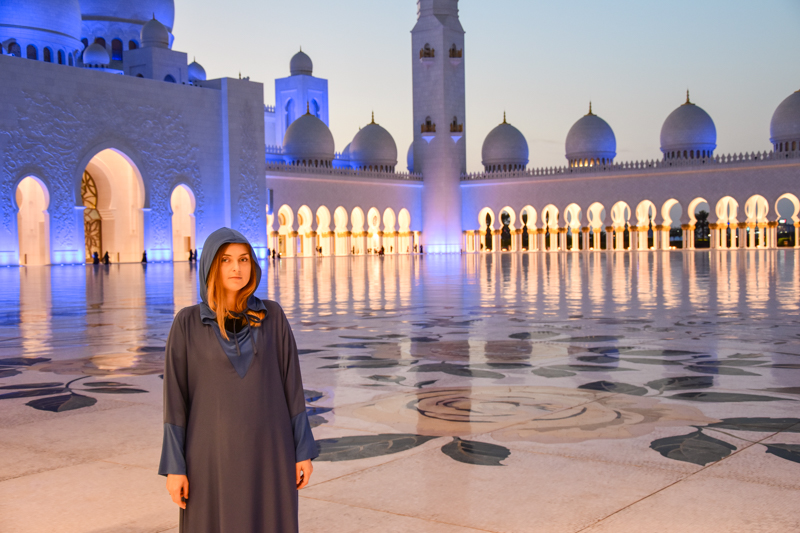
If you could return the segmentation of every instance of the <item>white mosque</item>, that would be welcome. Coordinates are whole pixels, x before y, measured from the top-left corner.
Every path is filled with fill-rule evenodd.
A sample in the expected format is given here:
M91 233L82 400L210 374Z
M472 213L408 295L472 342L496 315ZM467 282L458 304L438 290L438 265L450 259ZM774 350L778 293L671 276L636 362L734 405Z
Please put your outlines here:
M466 174L465 63L468 59L456 0L418 0L418 21L412 32L414 141L407 153L407 172L398 169L398 150L392 135L372 118L339 153L329 128L328 81L314 76L311 58L301 51L290 60L289 76L275 80L276 104L264 106L263 84L240 78L207 79L202 66L172 48L173 0L33 0L0 3L0 195L0 265L75 264L107 252L113 262L138 262L145 251L151 261L186 260L210 232L223 225L242 230L262 258L273 248L285 257L342 256L383 251L388 254L463 252L467 253L609 251L800 246L800 91L790 94L775 110L771 124L772 152L717 155L714 120L688 96L663 122L660 141L662 160L617 162L615 135L609 124L590 110L568 131L563 168L530 167L525 136L505 120L484 137L481 174Z

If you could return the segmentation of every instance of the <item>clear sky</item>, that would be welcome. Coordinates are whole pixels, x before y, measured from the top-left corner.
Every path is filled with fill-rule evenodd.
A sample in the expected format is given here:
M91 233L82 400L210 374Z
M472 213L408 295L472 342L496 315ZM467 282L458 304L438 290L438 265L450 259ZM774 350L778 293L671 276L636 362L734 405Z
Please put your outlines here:
M460 18L467 35L465 47L468 171L480 171L481 147L486 134L502 120L502 112L526 136L530 149L530 166L564 166L564 141L571 125L587 112L590 98L595 112L611 125L617 137L617 161L660 158L659 141L660 126L671 111L684 102L687 87L694 102L710 113L718 129L717 154L771 149L768 128L773 111L784 98L800 88L797 54L800 49L800 0L677 0L656 2L651 0L460 0ZM405 155L413 136L410 32L416 20L416 0L176 0L174 49L186 52L204 66L209 78L243 75L264 83L265 104L274 104L274 79L287 76L290 57L302 46L314 62L314 75L329 79L331 129L339 152L370 119L370 112L396 139L401 169L405 169Z

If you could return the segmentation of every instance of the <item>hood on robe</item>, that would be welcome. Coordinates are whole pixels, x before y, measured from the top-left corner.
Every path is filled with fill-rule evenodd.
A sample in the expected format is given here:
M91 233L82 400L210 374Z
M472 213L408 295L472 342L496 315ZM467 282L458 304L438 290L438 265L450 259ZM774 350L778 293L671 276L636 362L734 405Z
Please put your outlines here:
M203 304L208 308L207 280L213 261L219 249L225 245L234 243L245 244L249 247L252 261L252 268L254 269L256 278L256 290L260 284L262 273L258 260L254 252L252 246L244 235L237 231L229 228L224 227L215 231L209 235L205 242L199 262L200 294ZM248 308L250 308L250 300L256 298L252 295L248 301Z
M207 281L214 258L221 247L227 244L238 243L247 245L250 250L252 270L255 276L257 289L260 282L262 273L258 260L250 243L239 231L224 227L215 231L206 239L199 262L199 275L201 299L200 311L202 323L212 327L221 346L239 375L243 379L256 353L257 328L251 327L260 323L267 316L267 309L264 303L253 294L248 299L246 307L250 310L263 313L264 318L260 320L244 313L239 317L245 322L245 326L238 332L228 332L228 339L224 338L217 322L215 313L208 304L208 290Z

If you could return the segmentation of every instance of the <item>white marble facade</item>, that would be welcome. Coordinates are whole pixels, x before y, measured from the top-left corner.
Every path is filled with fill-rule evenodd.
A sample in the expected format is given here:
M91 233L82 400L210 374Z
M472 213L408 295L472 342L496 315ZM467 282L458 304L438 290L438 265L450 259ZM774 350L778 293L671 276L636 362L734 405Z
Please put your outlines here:
M789 95L772 116L772 153L716 155L716 130L712 118L688 98L665 120L661 137L662 161L616 162L616 141L611 125L591 111L575 123L566 140L564 168L530 168L526 137L505 120L484 138L482 174L466 174L465 65L464 32L458 19L458 0L418 0L418 21L412 32L414 142L408 150L407 172L399 170L397 144L374 116L342 150L329 131L328 81L314 76L311 58L300 50L290 61L289 76L276 78L276 105L264 105L262 84L233 77L207 81L203 67L171 47L175 11L172 0L95 2L87 0L53 4L52 0L37 0L22 7L0 7L0 159L0 195L6 198L0 211L0 265L82 263L93 249L117 262L139 261L144 251L150 260L185 260L217 226L232 226L246 233L263 257L271 248L286 256L343 255L372 253L450 252L635 250L695 247L696 211L708 211L709 246L729 248L799 246L800 211L800 91Z

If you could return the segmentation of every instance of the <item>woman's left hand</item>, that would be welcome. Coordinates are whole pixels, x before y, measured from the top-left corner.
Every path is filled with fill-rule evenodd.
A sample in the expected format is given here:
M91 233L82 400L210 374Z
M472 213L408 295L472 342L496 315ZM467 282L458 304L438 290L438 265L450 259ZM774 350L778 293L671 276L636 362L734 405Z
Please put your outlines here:
M296 463L296 482L298 490L302 489L307 486L311 475L313 471L312 461L309 459L304 461Z

